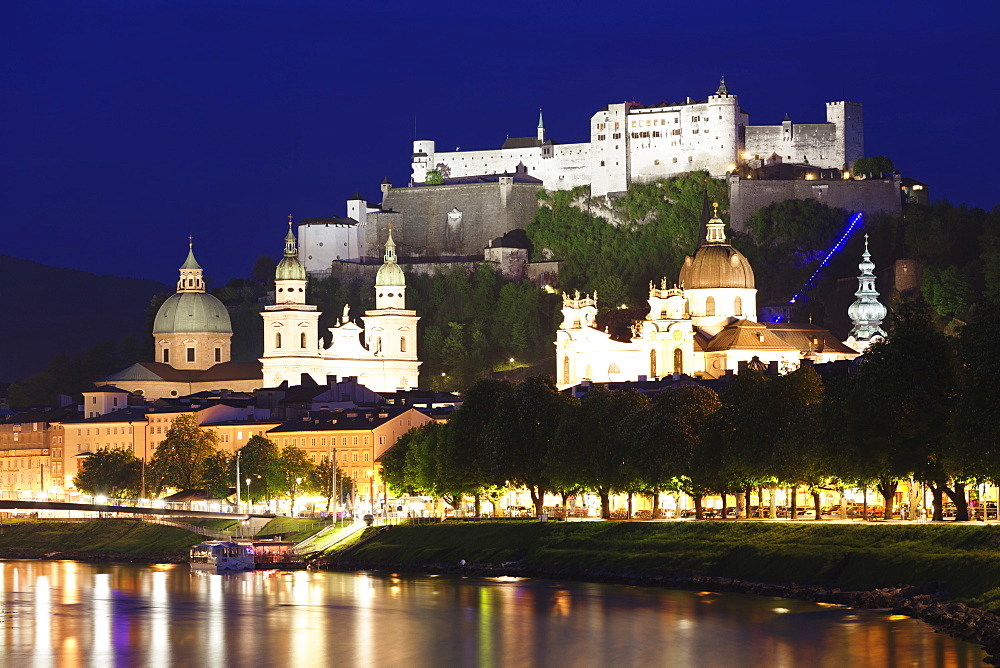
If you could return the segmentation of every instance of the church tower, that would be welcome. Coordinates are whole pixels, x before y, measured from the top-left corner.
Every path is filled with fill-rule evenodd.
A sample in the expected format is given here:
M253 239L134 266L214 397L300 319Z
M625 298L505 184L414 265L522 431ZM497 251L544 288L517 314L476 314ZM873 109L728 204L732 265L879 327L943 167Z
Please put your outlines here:
M364 333L366 349L378 359L384 360L382 385L407 389L416 387L419 365L417 353L417 323L419 319L415 311L406 309L405 295L406 291L405 276L397 262L396 247L390 228L385 248L384 263L377 272L375 284L375 309L366 311L362 319L365 325Z
M875 288L874 264L871 260L871 255L868 248L868 235L865 234L865 249L862 255L863 259L859 266L861 274L858 278L859 286L855 294L857 298L847 311L853 322L853 327L844 343L849 347L862 353L873 343L887 336L881 326L882 322L887 315L887 309L878 299L879 293Z
M155 342L156 362L168 364L176 369L193 370L206 370L215 364L230 361L232 330L231 321L227 310L220 300L206 292L203 271L193 253L193 244L189 239L189 254L180 269L176 293L168 298L160 307L155 318L152 332Z
M277 266L275 273L275 304L266 306L262 314L264 329L264 353L261 359L265 384L279 385L282 380L288 380L290 384L299 384L302 372L321 375L318 362L320 355L318 329L319 312L316 305L305 304L306 272L298 257L296 238L293 232L290 215L285 240L284 256Z

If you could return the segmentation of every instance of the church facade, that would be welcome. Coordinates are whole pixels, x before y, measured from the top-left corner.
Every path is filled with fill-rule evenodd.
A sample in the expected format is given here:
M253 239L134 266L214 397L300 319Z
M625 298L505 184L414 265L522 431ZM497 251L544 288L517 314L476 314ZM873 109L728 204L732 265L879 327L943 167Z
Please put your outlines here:
M783 373L797 369L804 358L819 363L855 358L859 353L836 339L828 330L809 324L757 322L757 293L753 271L747 259L727 241L722 220L716 214L708 223L705 243L691 256L686 257L677 284L670 285L664 277L659 284L649 283L648 314L634 325L630 341L617 341L596 326L598 295L563 295L563 320L555 336L557 388L564 389L588 380L595 382L616 382L658 378L675 373L704 378L716 378L746 366L762 369L773 366Z
M352 320L346 304L339 323L330 329L331 343L323 348L318 327L320 313L317 307L304 302L307 279L306 269L299 260L295 236L289 223L284 255L276 270L275 303L267 306L262 314L264 325L264 349L261 361L264 384L274 387L284 382L297 386L305 373L320 383L326 383L327 376L356 376L359 383L376 392L417 389L420 362L417 353L417 325L419 318L415 311L406 309L406 293L405 276L397 261L391 230L385 248L384 264L379 268L375 282L375 309L369 310L361 317L364 328Z

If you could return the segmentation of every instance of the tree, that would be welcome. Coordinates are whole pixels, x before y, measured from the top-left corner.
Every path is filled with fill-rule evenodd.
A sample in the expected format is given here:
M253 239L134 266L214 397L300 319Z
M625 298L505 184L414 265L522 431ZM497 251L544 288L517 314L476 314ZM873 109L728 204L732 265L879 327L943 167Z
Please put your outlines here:
M280 452L276 465L280 472L279 478L280 484L276 492L281 495L288 496L290 501L290 506L294 512L295 500L305 489L303 483L308 486L312 478L316 466L310 462L307 454L301 449L296 446L286 446Z
M260 254L254 262L250 273L250 277L254 282L266 285L271 284L274 280L277 263L274 258L266 254Z
M955 459L950 452L950 427L957 389L953 346L946 336L935 328L927 304L903 300L895 309L888 339L873 344L868 350L858 371L839 387L836 399L829 405L832 412L827 421L828 439L838 444L840 468L863 484L871 480L884 499L884 517L891 520L893 500L900 479L915 475L918 480L926 481L939 500L946 493L956 505L958 520L968 519L965 497L966 476L954 468ZM935 518L940 518L940 504L935 502Z
M217 450L207 457L204 464L203 483L210 495L215 498L226 498L233 494L234 486L240 484L235 475L235 455L223 451Z
M510 393L502 396L488 425L487 434L489 471L492 479L528 489L537 515L543 513L545 492L554 490L549 477L548 453L564 413L575 404L576 400L557 391L551 380L543 377L531 377L517 384Z
M284 473L280 466L280 450L274 442L262 436L254 435L248 441L246 445L239 449L241 464L241 477L251 482L245 487L247 499L254 502L265 500L269 502L278 495L279 491L285 483Z
M124 449L100 449L81 461L78 473L73 480L75 487L86 494L99 495L114 498L137 498L140 492L142 463L131 451Z
M319 463L310 472L309 485L308 489L326 499L326 511L330 512L333 498L337 497L338 505L344 503L352 487L352 481L336 464L324 456ZM383 460L383 479L389 482L385 476L385 464Z
M703 519L701 502L704 494L713 489L715 460L707 454L709 445L706 435L709 421L721 405L716 392L701 386L691 385L667 389L659 394L649 410L649 421L639 433L637 444L641 466L640 478L646 486L655 490L668 488L683 492L693 497L697 519Z
M868 158L859 158L852 164L852 169L855 176L864 176L878 178L896 171L892 159L881 155Z
M571 489L577 486L594 490L601 499L603 519L610 519L609 497L611 493L632 493L638 489L641 476L641 462L636 455L635 440L637 416L643 413L648 400L636 390L611 391L598 387L591 390L583 401L565 409L552 446L549 450L546 463L552 484L558 489Z
M193 489L203 483L206 461L216 450L219 436L213 431L201 429L193 415L185 414L175 418L164 439L157 447L155 452L149 463L149 467L153 474L153 479L159 481L158 487L174 487L180 489Z
M424 182L428 185L443 184L444 178L440 170L436 169L426 170L425 180Z

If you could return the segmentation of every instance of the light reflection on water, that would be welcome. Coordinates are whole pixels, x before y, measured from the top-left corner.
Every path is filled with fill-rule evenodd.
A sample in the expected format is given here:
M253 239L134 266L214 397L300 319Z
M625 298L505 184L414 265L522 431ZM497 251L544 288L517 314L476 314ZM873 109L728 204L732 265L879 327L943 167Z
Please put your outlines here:
M647 665L664 666L979 666L984 655L980 648L952 639L913 619L783 599L553 581L269 571L231 575L191 573L186 566L147 566L61 562L6 561L0 564L0 664L41 668L114 665L173 666L291 665L391 666L556 665L605 666Z

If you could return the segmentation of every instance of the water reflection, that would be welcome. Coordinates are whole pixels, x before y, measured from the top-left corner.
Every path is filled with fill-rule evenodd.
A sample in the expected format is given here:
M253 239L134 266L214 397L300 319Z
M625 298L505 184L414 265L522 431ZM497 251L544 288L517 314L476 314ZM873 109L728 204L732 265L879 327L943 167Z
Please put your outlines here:
M225 576L189 572L186 566L93 565L70 562L9 562L0 562L3 622L0 626L0 656L4 665L46 667L117 665L290 665L429 666L452 665L603 665L720 666L763 664L770 666L978 666L983 660L981 649L938 634L918 621L878 613L781 599L504 578L483 579L363 574L260 572Z

